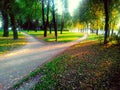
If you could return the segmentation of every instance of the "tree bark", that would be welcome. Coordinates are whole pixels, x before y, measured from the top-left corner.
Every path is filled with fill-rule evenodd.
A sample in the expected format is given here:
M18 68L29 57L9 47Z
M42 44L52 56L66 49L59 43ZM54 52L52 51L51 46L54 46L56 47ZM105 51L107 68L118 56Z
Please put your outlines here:
M96 35L100 34L99 33L99 25L97 20L97 26Z
M62 34L64 26L64 19L62 15L61 20L61 27L60 34Z
M47 37L47 30L49 26L49 10L50 4L50 0L48 0L47 9L47 15L46 28L46 33L45 33Z
M53 2L52 8L53 20L54 25L55 35L56 43L57 41L58 36L57 33L57 27L55 15L55 9L54 0L52 0L52 4Z
M13 39L16 40L18 39L18 33L16 29L16 23L15 16L12 14L8 14L10 15L10 19L13 32Z
M8 25L9 20L8 19L8 15L5 11L1 11L2 16L3 20L3 29L4 27L3 37L8 37L9 36Z
M51 31L52 26L51 28L51 23L49 23L50 34L52 34L52 29Z
M107 44L109 42L107 40L109 28L109 17L108 4L108 0L102 0L104 1L104 5L105 17L105 28L104 26L105 30L104 39L104 44Z
M43 25L44 33L44 37L46 37L46 31L47 33L46 28L45 18L44 5L44 0L42 0L42 17Z

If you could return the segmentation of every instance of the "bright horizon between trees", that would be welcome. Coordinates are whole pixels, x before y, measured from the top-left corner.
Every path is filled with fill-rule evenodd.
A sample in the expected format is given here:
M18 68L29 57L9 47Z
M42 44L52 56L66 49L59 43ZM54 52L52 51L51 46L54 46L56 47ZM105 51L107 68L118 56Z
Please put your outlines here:
M70 15L73 15L74 11L78 6L79 4L82 0L74 0L76 1L72 0L68 0L68 8ZM56 6L58 10L59 11L57 12L61 14L62 12L62 6L63 8L61 1L59 0L55 0L57 6Z

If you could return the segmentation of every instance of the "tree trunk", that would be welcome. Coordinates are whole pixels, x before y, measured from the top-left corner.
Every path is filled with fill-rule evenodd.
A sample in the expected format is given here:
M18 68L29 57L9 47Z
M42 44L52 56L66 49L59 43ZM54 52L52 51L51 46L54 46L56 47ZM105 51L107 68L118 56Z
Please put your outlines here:
M111 32L111 36L113 36L114 31L115 21L113 21L113 24Z
M9 36L8 25L9 20L8 19L8 15L5 11L1 11L2 16L4 25L3 26L4 30L3 35L3 37L8 37Z
M27 30L29 33L30 29L30 25L31 21L29 16L28 18L27 23Z
M50 4L50 0L48 0L47 9L47 15L46 28L46 32L45 33L47 37L47 30L49 26L49 10Z
M57 33L57 26L55 16L55 9L54 0L52 0L53 6L52 4L52 8L53 20L54 25L55 35L56 43L57 41L58 36Z
M52 32L51 27L52 29L51 24L49 24L50 34L52 34Z
M61 35L64 27L64 19L62 15L61 22L61 31L60 33Z
M15 16L13 14L9 14L10 16L11 24L13 32L13 39L16 40L18 39L18 33L16 29L16 23Z
M108 5L108 0L102 0L104 1L104 5L105 15L105 28L104 26L105 30L104 39L104 44L107 44L109 42L107 40L109 28L109 24L108 21L109 23L109 18Z
M97 20L97 26L96 35L100 34L99 33L99 25Z
M96 31L96 35L98 35L98 28Z
M44 0L42 0L42 17L43 25L44 33L44 37L46 37L46 31L47 33L46 28L45 18L44 7Z

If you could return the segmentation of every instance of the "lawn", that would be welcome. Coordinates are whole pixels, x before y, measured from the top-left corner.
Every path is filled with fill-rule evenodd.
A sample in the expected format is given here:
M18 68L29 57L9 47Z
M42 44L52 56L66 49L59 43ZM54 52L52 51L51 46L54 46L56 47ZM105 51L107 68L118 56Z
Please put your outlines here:
M13 40L13 36L12 31L8 32L10 33L9 37L2 37L2 33L3 33L1 29L0 31L0 55L1 55L16 48L20 47L26 44L26 40L24 35L21 33L19 33L19 39L17 40Z
M68 42L76 40L82 37L83 35L83 33L74 32L64 31L63 30L63 34L60 34L59 30L58 33L58 42ZM29 31L31 32L26 32L29 34L34 36L39 39L42 39L47 42L55 42L55 38L54 33L50 34L49 32L48 35L48 36L44 38L44 36L43 38L44 32L42 31L34 32L36 31Z

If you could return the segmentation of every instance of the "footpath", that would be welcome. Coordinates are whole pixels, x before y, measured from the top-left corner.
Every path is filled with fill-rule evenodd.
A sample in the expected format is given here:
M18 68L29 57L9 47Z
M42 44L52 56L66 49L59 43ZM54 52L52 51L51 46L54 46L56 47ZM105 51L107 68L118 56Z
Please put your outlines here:
M85 36L75 41L66 43L54 43L49 44L42 42L27 34L25 34L28 42L26 45L20 48L10 52L2 56L0 56L0 90L6 90L12 86L21 79L25 76L27 75L34 70L39 66L45 63L61 53L69 47L87 38L87 34L83 35ZM25 89L20 89L23 90L27 90Z

